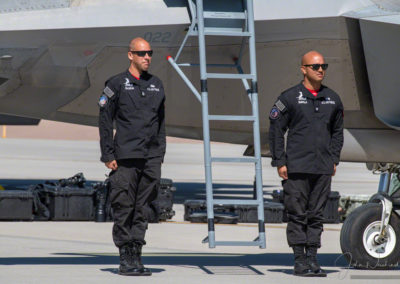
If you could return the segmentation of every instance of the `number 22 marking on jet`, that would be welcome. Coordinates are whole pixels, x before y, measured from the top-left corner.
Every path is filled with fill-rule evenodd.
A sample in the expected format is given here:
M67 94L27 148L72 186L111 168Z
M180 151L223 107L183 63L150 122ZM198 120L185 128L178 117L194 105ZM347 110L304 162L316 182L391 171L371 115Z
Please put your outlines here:
M164 43L169 42L172 35L171 32L150 32L146 32L143 37L144 37L145 40L151 43Z

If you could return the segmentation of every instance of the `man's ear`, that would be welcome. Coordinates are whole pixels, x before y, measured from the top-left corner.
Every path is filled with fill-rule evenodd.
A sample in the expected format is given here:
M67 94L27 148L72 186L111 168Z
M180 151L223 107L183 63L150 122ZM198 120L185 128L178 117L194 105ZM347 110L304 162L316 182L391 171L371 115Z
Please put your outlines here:
M129 60L131 60L132 62L133 58L133 54L130 52L128 52L128 56Z
M303 73L304 76L306 73L306 67L305 66L301 66L300 68L302 73Z

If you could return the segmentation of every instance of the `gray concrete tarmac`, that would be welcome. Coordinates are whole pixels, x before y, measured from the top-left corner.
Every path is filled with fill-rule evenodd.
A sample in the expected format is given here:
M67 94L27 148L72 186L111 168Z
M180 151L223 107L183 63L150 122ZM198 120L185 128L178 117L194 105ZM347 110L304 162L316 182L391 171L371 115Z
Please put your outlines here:
M293 283L324 283L400 283L400 270L380 271L349 269L341 253L339 241L341 224L326 224L322 239L323 246L320 251L319 260L328 272L328 278L300 278L292 275L293 256L286 243L285 224L266 224L267 248L247 247L219 247L211 249L200 241L207 235L207 224L193 224L183 221L183 200L204 197L203 147L201 143L169 143L163 169L163 176L174 180L176 188L174 209L177 213L171 221L157 224L150 224L146 239L148 243L144 248L144 263L154 272L151 277L125 277L117 274L118 254L112 242L112 223L78 222L0 222L0 283L175 283ZM44 180L66 178L82 171L89 181L102 181L108 171L99 160L99 147L96 141L63 141L23 139L0 139L0 185L7 187L23 186L32 183L38 183ZM249 197L252 193L253 167L241 164L217 164L213 171L216 194ZM377 189L379 177L370 173L363 164L351 163L340 163L331 188L343 194L373 194ZM257 228L254 224L216 225L216 235L218 240L253 240L257 235ZM267 199L272 190L280 188L280 181L274 168L270 167L270 159L263 159L263 179L265 195ZM246 146L215 143L211 149L216 156L241 156Z

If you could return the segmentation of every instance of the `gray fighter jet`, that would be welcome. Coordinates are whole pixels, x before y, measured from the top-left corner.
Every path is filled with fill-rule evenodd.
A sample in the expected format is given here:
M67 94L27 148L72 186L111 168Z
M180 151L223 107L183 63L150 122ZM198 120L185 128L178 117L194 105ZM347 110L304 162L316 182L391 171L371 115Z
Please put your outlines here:
M163 80L167 96L167 133L172 136L202 139L201 106L165 58L176 53L191 21L186 1L166 0L35 0L1 0L0 5L0 113L32 118L53 120L97 126L98 107L97 103L106 79L128 67L127 44L132 37L140 36L149 41L155 51L151 71ZM400 0L254 0L258 78L259 82L259 106L261 118L261 134L264 157L269 155L267 146L268 112L281 91L303 79L299 69L301 55L310 50L316 50L324 54L329 67L325 83L340 94L345 108L345 142L341 158L346 161L377 163L374 169L382 169L382 163L393 163L392 172L396 172L396 164L400 164L400 84L398 68L400 64ZM358 258L368 258L361 266L378 262L390 266L400 256L400 226L391 226L387 217L379 227L370 222L360 227L366 235L363 246L366 252ZM243 115L249 114L251 107L240 82L225 83L209 81L209 89L214 91L209 103L210 113ZM250 124L219 121L211 124L211 140L252 145L252 128ZM239 51L241 42L232 38L216 37L207 40L208 61L231 64ZM198 43L194 39L183 52L180 58L193 62L198 61ZM199 82L199 72L193 69L188 76L194 82ZM345 253L352 250L348 244L344 246ZM384 228L388 226L394 230L392 235ZM343 242L350 242L350 237L343 236ZM389 208L382 206L384 212L390 214ZM349 226L362 221L356 219ZM397 214L390 221L399 219Z

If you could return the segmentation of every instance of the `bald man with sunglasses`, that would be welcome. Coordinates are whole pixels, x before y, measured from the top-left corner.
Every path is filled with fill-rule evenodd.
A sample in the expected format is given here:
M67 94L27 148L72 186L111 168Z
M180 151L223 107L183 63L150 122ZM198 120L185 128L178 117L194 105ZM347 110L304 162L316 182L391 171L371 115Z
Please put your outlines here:
M134 38L129 45L128 58L130 62L128 70L112 77L106 81L104 89L99 101L100 112L99 117L99 124L101 155L101 160L111 171L109 180L111 187L110 198L113 211L114 223L112 234L115 245L119 248L120 258L119 273L123 275L142 276L151 275L151 271L143 266L141 259L142 247L145 243L145 234L148 224L146 213L146 207L151 205L156 198L161 174L161 164L165 155L166 143L164 109L165 96L163 85L160 79L148 72L151 62L153 52L148 42L141 38ZM117 128L114 136L113 132L114 123Z
M283 179L284 203L288 213L287 238L289 246L293 248L295 261L294 274L300 276L315 277L325 277L326 273L319 265L317 259L317 251L321 244L321 236L323 229L323 212L330 193L331 183L331 177L335 174L343 144L343 106L339 96L332 90L322 84L328 65L321 54L315 51L310 51L303 56L300 69L304 76L304 80L297 85L283 92L278 98L270 112L269 146L272 157L272 166L277 167L279 176ZM286 148L284 136L287 132Z

